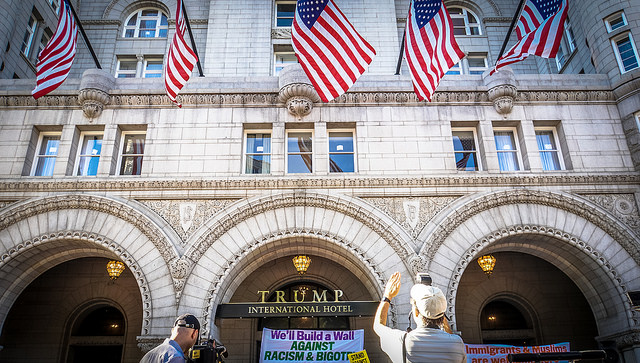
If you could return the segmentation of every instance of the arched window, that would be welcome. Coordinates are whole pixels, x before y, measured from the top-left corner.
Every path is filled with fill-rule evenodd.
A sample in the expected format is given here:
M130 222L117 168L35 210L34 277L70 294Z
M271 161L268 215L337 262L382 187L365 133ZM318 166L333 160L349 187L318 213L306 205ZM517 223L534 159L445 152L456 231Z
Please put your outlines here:
M482 310L480 319L483 341L484 344L530 345L536 344L535 332L532 319L526 311L512 302L500 299L489 302Z
M124 38L150 38L167 37L168 25L167 16L161 10L152 8L147 8L138 10L130 15L126 20L123 35Z
M454 35L482 35L480 24L477 16L471 11L465 8L453 6L447 8L448 11L451 17L454 29Z
M85 362L105 363L110 362L121 362L122 358L125 334L126 330L125 319L121 311L114 307L103 303L89 307L80 314L72 325L68 340L68 345L66 363Z

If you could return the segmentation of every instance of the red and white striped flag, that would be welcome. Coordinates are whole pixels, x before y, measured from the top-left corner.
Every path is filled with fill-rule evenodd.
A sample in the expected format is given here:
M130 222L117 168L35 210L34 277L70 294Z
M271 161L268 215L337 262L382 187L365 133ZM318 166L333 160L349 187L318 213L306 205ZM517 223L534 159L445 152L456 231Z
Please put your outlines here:
M182 0L178 0L176 14L176 31L172 40L166 60L164 71L165 88L168 96L178 107L183 107L176 99L178 92L182 89L189 79L192 73L194 67L198 60L197 56L185 40L186 23L184 17L182 9Z
M458 63L465 55L460 49L454 37L452 21L442 0L413 0L410 7L405 33L404 57L407 62L413 82L414 90L419 100L430 100L441 79L451 67Z
M504 66L524 60L530 55L537 55L544 58L554 58L558 51L563 35L565 21L567 16L568 6L567 0L527 0L519 19L516 28L517 35L519 40L511 49L499 58L494 69L489 74L493 74Z
M338 97L346 92L366 70L376 53L374 48L360 36L333 0L298 0L292 28L292 44L299 62L322 100L328 102Z
M67 0L63 0L59 15L58 25L55 33L43 50L39 53L36 68L36 86L31 93L35 99L45 95L54 90L65 81L69 73L76 53L77 37L77 26L68 4Z

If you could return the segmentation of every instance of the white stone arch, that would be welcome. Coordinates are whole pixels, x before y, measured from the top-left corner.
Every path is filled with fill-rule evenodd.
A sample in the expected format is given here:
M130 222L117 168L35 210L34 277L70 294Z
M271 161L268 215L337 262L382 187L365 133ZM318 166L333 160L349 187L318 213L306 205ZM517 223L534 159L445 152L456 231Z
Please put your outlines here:
M430 230L430 236L420 253L429 261L429 270L441 286L448 286L447 293L450 314L455 312L457 285L467 265L484 252L503 251L515 251L534 255L551 263L563 270L582 292L590 304L601 335L614 334L626 329L637 329L640 320L636 313L632 311L624 295L627 283L637 284L639 245L636 237L629 228L592 203L573 195L532 190L512 190L490 193L460 201L438 218L437 227ZM535 238L513 240L513 236L535 236Z
M308 250L336 259L340 258L355 268L356 274L373 296L379 296L384 282L389 276L382 275L397 270L402 271L406 284L410 281L414 269L424 266L409 245L410 237L386 216L359 200L343 196L301 192L275 195L247 200L237 204L223 215L218 216L207 223L207 229L194 236L195 243L184 255L195 263L186 283L180 301L180 311L196 311L203 316L203 334L216 334L215 327L210 328L217 304L228 300L242 280L267 260ZM310 243L294 243L286 245L281 242L292 237L306 238Z
M121 258L133 273L140 290L143 307L143 319L142 334L164 333L166 325L171 326L172 313L154 313L176 307L175 298L166 300L166 296L175 296L169 261L177 259L177 251L169 242L169 236L152 220L131 206L114 199L82 194L78 195L60 195L30 200L11 205L0 214L0 285L3 292L0 296L0 323L3 323L12 304L28 284L47 270L63 262L82 257ZM170 314L170 317L161 314Z

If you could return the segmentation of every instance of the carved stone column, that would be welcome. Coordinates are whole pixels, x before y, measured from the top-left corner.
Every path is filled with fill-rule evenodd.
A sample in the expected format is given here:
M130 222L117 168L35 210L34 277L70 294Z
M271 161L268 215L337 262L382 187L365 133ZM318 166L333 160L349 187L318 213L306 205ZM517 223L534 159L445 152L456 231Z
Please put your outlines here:
M489 70L483 74L483 80L488 89L488 98L494 105L494 107L499 114L506 114L510 113L513 107L513 103L517 95L517 83L513 72L511 68L507 66L489 77Z
M309 114L313 107L313 102L320 102L320 98L308 78L299 64L293 64L284 68L279 75L279 83L280 89L278 97L279 102L284 103L285 107L291 114L299 119Z
M104 70L96 69L88 69L83 73L80 84L80 90L78 96L78 100L81 105L85 116L92 119L98 117L101 113L105 105L108 105L110 99L109 92L114 86L115 80L114 76Z

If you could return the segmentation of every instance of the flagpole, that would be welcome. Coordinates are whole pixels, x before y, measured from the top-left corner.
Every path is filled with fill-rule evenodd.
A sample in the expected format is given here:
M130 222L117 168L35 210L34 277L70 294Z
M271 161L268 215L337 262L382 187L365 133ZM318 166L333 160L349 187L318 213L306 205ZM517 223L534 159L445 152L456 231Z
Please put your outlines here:
M404 50L405 45L406 29L406 25L403 34L403 36L400 51L397 64L395 75L399 75L402 61L402 57Z
M82 24L77 15L71 3L71 0L62 0L66 2L67 2L74 17L81 33L89 50L98 69L102 69L101 65L100 64L88 38L83 28Z
M199 77L204 77L199 55L196 46L192 32L189 19L187 15L186 8L184 4L184 1L181 2L182 5L182 9L187 27L189 33L192 46L197 58L197 64L199 72Z
M521 0L519 4L515 14L513 18L506 36L501 49L497 58L496 59L496 66L498 61L503 54L506 47L509 39L512 33L517 20L519 17L522 11L523 6L526 0Z

